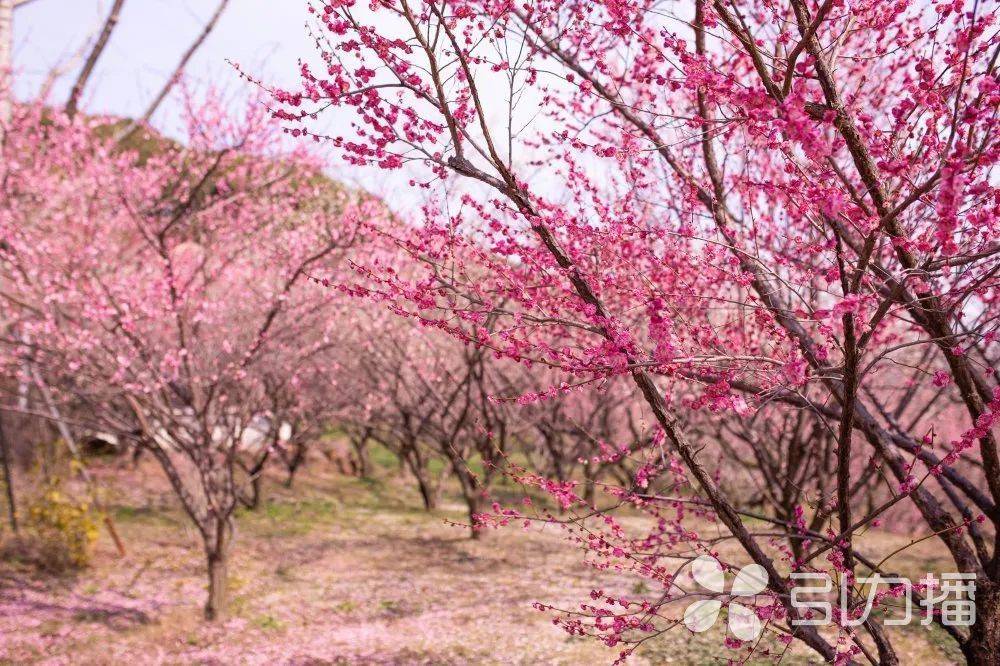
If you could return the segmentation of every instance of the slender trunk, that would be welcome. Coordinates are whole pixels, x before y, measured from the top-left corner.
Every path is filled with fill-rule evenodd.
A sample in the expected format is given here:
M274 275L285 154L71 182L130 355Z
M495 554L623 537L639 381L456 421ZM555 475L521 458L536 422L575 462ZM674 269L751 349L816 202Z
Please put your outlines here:
M208 593L203 615L207 621L215 621L225 618L228 604L227 575L229 552L232 540L234 527L231 517L215 520L214 531L207 537L205 546L207 559Z
M470 523L470 538L474 540L480 540L483 536L483 529L479 526L477 517L481 512L481 495L474 489L464 495L467 506Z
M11 118L12 110L12 80L11 71L12 67L13 11L14 0L0 0L0 144L2 144Z
M133 468L137 468L139 464L145 449L141 443L137 442L133 448L131 459L131 463Z
M467 467L467 463L462 458L453 458L451 462L462 492L463 498L467 506L470 529L470 538L477 540L482 537L482 531L478 526L477 516L481 513L482 494L481 496L481 484Z
M262 492L262 475L258 473L251 477L251 492L248 505L248 508L252 510L256 510L261 506Z
M854 570L853 543L850 527L853 523L851 507L851 472L854 408L857 401L858 369L858 343L854 329L854 313L845 313L842 319L844 330L844 364L843 376L844 396L837 450L838 461L837 472L837 506L840 533L843 535L842 548L844 563L853 579ZM842 279L845 289L845 299L850 292L847 288L848 282L846 275ZM838 242L838 257L843 275L844 263L839 254L840 246Z
M85 87L118 22L124 0L115 0L114 4L105 21L100 34L93 48L87 58L74 84L69 98L66 105L66 113L71 119L75 116Z
M295 446L296 448L292 458L288 461L287 468L287 475L284 482L285 488L291 488L294 482L295 476L304 458L304 446L300 444Z
M962 648L965 657L970 666L994 666L1000 663L1000 585L993 583L987 582L980 578L976 583L975 597L976 611L976 621L971 628L969 641Z
M594 463L588 459L583 468L585 482L584 493L584 498L588 505L594 506L596 501L596 471Z
M0 419L0 453L3 459L3 468L10 524L13 532L16 533L19 531L13 482L12 463L12 456L10 444L3 429L2 419Z
M240 500L248 509L255 510L260 507L262 498L262 481L263 471L270 457L272 447L267 447L264 452L249 469L245 469L248 477L250 489L249 493L249 497Z
M214 621L224 618L227 610L227 592L226 588L227 574L227 558L225 553L209 553L207 562L209 586L208 595L204 612L204 616L207 621Z
M212 16L199 35L184 53L175 69L144 113L140 119L132 121L121 134L120 142L126 142L151 120L153 115L182 76L191 58L204 42L214 28L230 0L221 0Z
M437 508L437 496L432 487L425 470L413 470L417 481L418 489L422 499L425 510L430 511Z
M362 439L352 439L352 444L355 451L355 472L358 477L364 479L370 478L371 474L371 467L370 454L368 450L368 438Z
M400 457L404 466L410 470L416 480L425 510L431 511L437 507L437 495L430 479L426 463L415 442L410 442L401 452Z

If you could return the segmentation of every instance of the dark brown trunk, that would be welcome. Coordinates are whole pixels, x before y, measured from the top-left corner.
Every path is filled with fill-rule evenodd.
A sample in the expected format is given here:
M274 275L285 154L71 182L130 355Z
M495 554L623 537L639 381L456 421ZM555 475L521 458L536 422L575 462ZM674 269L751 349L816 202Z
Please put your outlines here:
M584 499L589 506L594 506L596 501L596 471L592 462L589 459L584 465L583 469L585 482L584 485Z
M263 494L263 471L270 457L270 451L273 449L267 449L263 455L257 460L253 466L245 470L247 474L250 488L249 497L240 499L241 503L249 509L255 510L260 507Z
M251 491L248 504L248 508L252 510L256 510L261 506L262 494L262 473L257 473L251 477Z
M481 511L481 497L474 491L465 495L470 523L470 537L474 540L478 540L483 537L484 531L479 525L476 517Z
M17 533L19 530L14 489L13 484L12 459L11 447L3 429L2 419L0 419L0 455L2 455L2 459L4 478L8 508L10 525L13 532Z
M1000 586L994 583L986 583L980 578L976 583L975 601L976 607L976 623L971 627L969 640L962 648L967 661L972 666L995 666L1000 663Z
M452 464L455 475L460 485L463 497L467 506L471 538L478 541L482 536L482 530L478 526L477 516L481 511L482 496L480 484L478 480L466 466L466 462L459 458L452 458Z
M206 543L207 568L208 580L208 594L204 610L204 616L207 621L214 621L226 618L228 604L227 575L229 551L233 533L232 520L227 518L217 522L213 532Z
M137 468L144 452L145 448L142 444L137 442L134 446L133 449L131 461L133 468Z
M355 473L359 478L366 479L371 477L371 466L370 455L368 449L368 439L366 438L363 440L352 440L352 444L355 451Z
M437 493L430 480L426 463L417 448L415 442L411 442L401 453L401 459L416 479L418 487L425 509L429 511L437 508Z
M295 445L294 452L291 459L287 463L287 475L283 485L287 488L291 488L294 482L295 476L305 457L305 445L300 442Z
M429 511L437 508L437 499L436 494L430 484L424 472L415 472L414 473L416 477L419 491L423 502L424 508Z

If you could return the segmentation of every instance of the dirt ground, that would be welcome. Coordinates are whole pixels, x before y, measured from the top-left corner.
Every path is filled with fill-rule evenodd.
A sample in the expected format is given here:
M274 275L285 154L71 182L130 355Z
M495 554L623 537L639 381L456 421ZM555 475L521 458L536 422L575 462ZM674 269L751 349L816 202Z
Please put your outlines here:
M225 623L205 624L199 617L205 589L202 555L197 536L177 507L156 468L150 465L139 472L105 469L101 478L112 490L113 514L129 552L120 559L106 533L101 532L92 567L68 578L41 577L26 568L0 563L0 663L21 664L611 664L618 652L591 639L571 637L551 623L551 616L531 608L535 601L570 609L587 600L591 588L634 594L643 591L638 581L581 566L580 554L554 532L506 529L475 542L448 520L462 520L461 506L445 501L443 509L430 513L420 510L416 495L398 479L372 482L306 473L291 492L274 482L266 484L267 499L259 509L241 513L230 575L231 615ZM722 649L722 629L696 636L679 627L645 644L629 664L721 664L735 654ZM940 637L915 626L902 643L904 664L954 664ZM905 566L918 570L935 553L916 550ZM812 663L808 654L796 648L782 663Z

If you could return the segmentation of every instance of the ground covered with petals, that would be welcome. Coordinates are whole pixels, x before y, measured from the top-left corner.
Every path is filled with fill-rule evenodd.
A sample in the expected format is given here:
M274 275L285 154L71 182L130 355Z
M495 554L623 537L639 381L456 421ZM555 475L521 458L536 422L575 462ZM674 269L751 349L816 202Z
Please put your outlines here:
M0 563L0 663L83 664L130 663L159 664L610 664L618 653L593 640L568 636L531 605L537 601L572 610L594 588L634 595L645 593L638 581L581 566L578 552L568 547L551 526L542 532L509 528L472 542L464 529L447 523L461 520L462 507L446 494L441 509L430 513L415 508L420 502L408 483L388 473L376 482L308 472L290 492L272 478L266 485L267 499L258 510L241 513L230 578L232 606L228 621L206 625L199 616L204 594L203 557L195 534L150 460L135 471L111 467L97 471L113 495L113 513L129 552L119 559L106 533L101 533L92 567L68 578L44 577L11 563ZM728 654L719 629L695 636L680 626L644 644L629 663L723 664ZM914 627L906 648L916 664L953 663L937 638ZM934 553L915 549L907 565L917 568ZM782 663L812 663L806 653L796 648Z

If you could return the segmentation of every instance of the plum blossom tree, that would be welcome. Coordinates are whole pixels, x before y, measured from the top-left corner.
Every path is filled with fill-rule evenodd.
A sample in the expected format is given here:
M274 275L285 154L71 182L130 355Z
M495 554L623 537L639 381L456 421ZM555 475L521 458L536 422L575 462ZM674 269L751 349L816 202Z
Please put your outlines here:
M307 345L294 354L274 354L262 359L257 370L266 402L266 409L260 413L242 444L249 452L239 457L239 463L249 481L249 489L240 500L249 508L259 508L262 498L262 483L265 469L278 461L286 473L284 487L291 488L296 475L316 443L343 418L343 412L350 403L340 386L340 361L338 357L345 347L343 337L338 333L345 319L339 313L340 308L317 301L317 312L326 317L326 321L311 321L296 331L300 343Z
M521 416L529 422L536 434L525 451L531 463L529 467L560 483L566 483L581 475L584 485L582 498L589 505L595 505L598 489L606 482L627 487L635 474L628 454L644 448L650 435L648 426L630 393L630 386L620 379L608 382L599 390L570 392L560 399L535 402L522 411Z
M351 408L343 411L343 422L355 446L356 462L360 467L367 441L375 441L392 451L415 480L426 510L436 508L443 480L448 473L457 484L467 508L471 538L481 538L480 524L492 484L503 475L509 450L529 437L527 424L517 418L512 403L523 392L527 376L518 369L500 365L494 355L466 339L460 340L433 329L422 329L363 303L362 314L355 313L356 336L354 360L345 362L343 372L349 393L355 397ZM439 475L432 472L433 460L441 463Z
M210 583L205 618L221 617L226 611L226 570L235 530L233 514L248 478L241 471L247 460L268 454L271 432L258 426L287 416L272 403L276 370L284 387L306 386L316 358L335 343L333 312L339 295L307 281L312 270L333 273L344 250L357 240L358 220L372 213L365 204L321 175L320 162L300 149L291 153L281 148L280 135L258 107L240 118L225 114L211 95L203 105L188 100L188 132L183 145L161 140L141 153L117 146L108 120L75 118L35 105L19 107L4 147L0 242L4 308L12 312L3 344L10 370L39 376L59 402L83 405L92 427L134 441L156 457L203 541Z
M998 103L996 14L979 1L697 0L670 4L649 0L510 2L494 0L329 0L308 5L317 22L318 63L302 63L300 88L272 90L276 115L293 135L329 140L353 164L412 170L412 183L433 198L412 223L398 223L395 235L418 271L370 261L368 296L393 303L394 310L464 339L471 324L475 344L522 364L569 374L573 388L625 375L661 432L651 439L636 482L617 491L622 503L647 511L656 527L643 538L630 539L609 514L600 533L573 532L605 562L653 578L663 589L655 600L612 599L622 612L589 606L592 621L566 620L568 631L599 635L611 646L627 640L623 655L671 623L661 609L679 594L670 562L716 551L718 539L733 541L767 574L769 602L757 612L783 639L801 641L827 661L899 662L889 629L872 619L857 626L840 617L836 642L805 624L789 601L789 572L825 570L853 584L859 570L878 571L881 558L860 552L855 537L898 505L911 506L923 528L976 583L977 621L969 628L945 627L971 664L993 664L1000 658L1000 462L994 424L1000 401L996 378L998 212L996 119ZM759 533L744 520L748 509L718 480L715 458L690 433L693 417L720 420L804 410L834 438L820 529L771 517L785 544L776 548L773 529ZM891 498L868 511L851 497L866 473L858 460L873 461L888 482ZM331 135L318 132L311 120L330 106L355 112L356 123ZM696 537L687 506L726 529L724 537ZM576 494L525 473L523 480L555 489L570 507ZM557 399L567 386L554 385L523 400ZM926 420L940 402L953 403L945 423ZM862 588L849 584L851 608L863 601ZM502 523L523 517L520 509L499 512ZM810 544L796 554L786 543L797 540ZM729 646L752 652L755 647L732 639Z
M432 462L439 459L429 443L433 431L446 426L461 409L458 398L462 389L451 386L446 371L449 358L435 353L433 345L398 324L383 326L386 317L376 314L362 319L361 338L356 346L352 387L353 402L346 415L345 423L357 445L362 446L362 440L374 440L391 451L399 461L400 469L413 477L424 508L429 511L437 508L443 479L448 470L443 465L433 472Z

